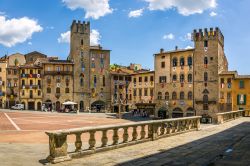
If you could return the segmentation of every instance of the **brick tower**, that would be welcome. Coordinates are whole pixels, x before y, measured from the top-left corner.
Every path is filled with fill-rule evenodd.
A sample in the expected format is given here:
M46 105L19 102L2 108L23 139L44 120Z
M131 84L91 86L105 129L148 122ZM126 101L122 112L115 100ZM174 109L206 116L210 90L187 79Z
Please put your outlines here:
M210 30L204 29L205 30L199 29L200 31L194 30L192 35L195 46L194 55L194 98L194 108L196 111L196 115L199 115L203 117L203 121L207 121L208 122L213 119L215 115L219 110L219 103L218 105L219 97L219 73L223 71L227 71L228 66L226 57L224 53L224 39L223 35L219 29L220 28L210 28Z

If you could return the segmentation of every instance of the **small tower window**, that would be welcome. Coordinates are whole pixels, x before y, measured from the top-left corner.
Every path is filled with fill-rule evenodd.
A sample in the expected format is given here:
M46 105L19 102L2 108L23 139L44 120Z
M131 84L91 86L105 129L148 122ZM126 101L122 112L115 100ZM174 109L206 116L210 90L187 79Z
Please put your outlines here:
M208 58L206 57L204 57L204 64L207 65L208 63Z
M167 92L165 92L165 100L169 100L169 93Z
M83 45L83 39L81 39L81 45Z
M180 77L180 82L183 83L184 81L184 74L181 74Z
M176 100L177 99L177 95L176 92L173 92L172 95L172 100Z
M188 92L188 100L192 100L192 92L190 92L192 91Z
M191 83L192 81L192 74L188 74L188 82Z
M208 73L206 72L204 72L204 81L208 81Z
M188 57L188 65L191 66L192 66L192 57L190 57L192 56Z
M208 41L206 39L204 42L204 47L208 47Z
M180 100L184 100L184 96L185 96L184 92L180 92Z
M177 81L177 75L173 75L173 81Z

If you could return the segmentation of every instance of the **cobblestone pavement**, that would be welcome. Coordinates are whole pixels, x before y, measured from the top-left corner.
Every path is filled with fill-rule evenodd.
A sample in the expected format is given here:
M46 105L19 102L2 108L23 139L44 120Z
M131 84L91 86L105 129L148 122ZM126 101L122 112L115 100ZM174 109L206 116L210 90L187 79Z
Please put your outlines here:
M55 164L54 166L65 166L92 165L96 166L111 165L126 165L130 166L149 165L189 165L194 166L199 165L203 166L226 165L237 165L244 166L250 165L250 157L249 159L250 151L250 118L242 118L220 125L202 125L202 130L187 133L140 144L96 154L77 159L73 159L72 161ZM0 166L20 166L53 165L46 163L45 159L48 155L48 144L0 143Z

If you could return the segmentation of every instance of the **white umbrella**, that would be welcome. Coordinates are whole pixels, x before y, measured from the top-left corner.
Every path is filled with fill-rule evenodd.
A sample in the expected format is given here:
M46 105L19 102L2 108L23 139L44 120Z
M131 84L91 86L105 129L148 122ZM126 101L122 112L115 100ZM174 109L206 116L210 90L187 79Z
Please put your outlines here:
M66 101L68 102L64 102L63 105L76 105L77 103L70 101Z

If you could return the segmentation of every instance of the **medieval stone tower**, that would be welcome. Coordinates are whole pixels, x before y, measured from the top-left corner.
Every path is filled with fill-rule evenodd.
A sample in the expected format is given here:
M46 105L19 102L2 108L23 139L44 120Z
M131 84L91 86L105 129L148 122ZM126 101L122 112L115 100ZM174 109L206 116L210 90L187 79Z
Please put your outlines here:
M219 112L219 103L218 105L219 97L219 73L223 71L228 71L228 66L226 57L224 53L224 39L223 35L219 29L219 28L214 29L210 27L210 30L206 29L199 29L199 31L195 30L193 32L193 40L195 45L194 56L194 98L194 108L196 111L196 115L200 115L208 119L215 116L215 113Z
M74 62L74 83L73 90L74 96L73 100L78 104L78 109L83 112L88 107L94 110L100 111L101 110L108 110L110 106L110 75L109 71L110 61L110 50L101 49L103 48L100 45L96 46L90 46L90 23L73 21L71 27L70 50L70 54L69 59Z
M73 85L74 101L79 105L78 109L85 109L84 106L89 105L87 101L89 97L90 92L88 79L90 74L90 68L89 64L90 58L90 24L89 22L85 22L81 23L80 21L77 22L74 20L71 26L70 48L70 57L69 55L70 60L74 62L74 87Z

